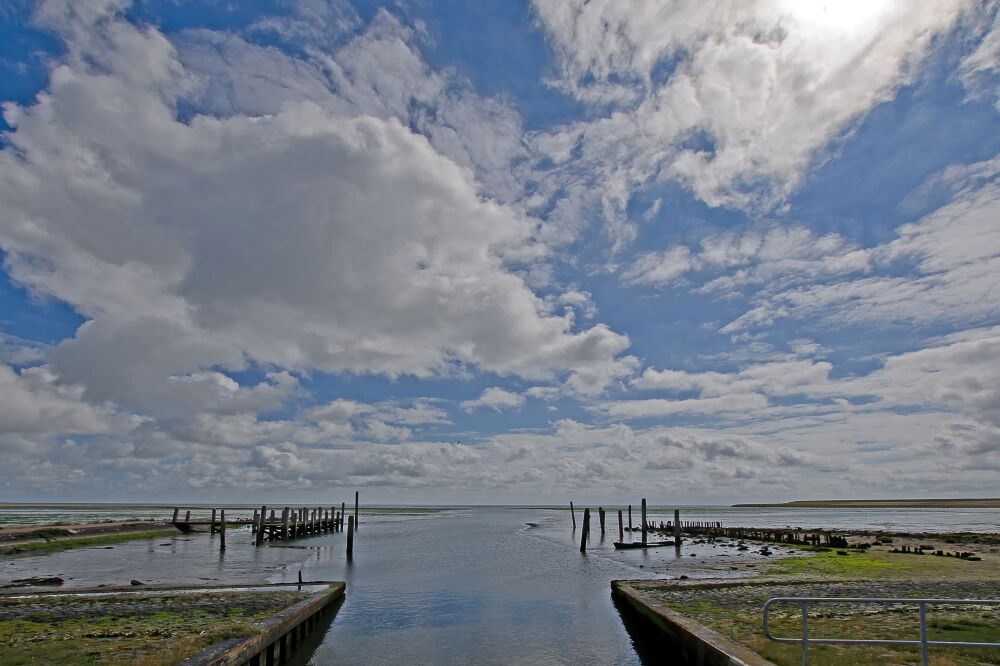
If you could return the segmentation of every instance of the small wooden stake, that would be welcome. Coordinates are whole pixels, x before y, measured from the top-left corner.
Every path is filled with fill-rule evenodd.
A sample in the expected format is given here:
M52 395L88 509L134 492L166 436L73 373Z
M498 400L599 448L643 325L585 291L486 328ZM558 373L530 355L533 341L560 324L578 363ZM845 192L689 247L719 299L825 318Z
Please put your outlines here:
M357 490L355 493L354 520L354 526L356 530L358 528L359 518L359 510L358 512L359 505L359 493Z
M216 509L213 507L212 511L210 527L210 534L214 534L216 530L215 528L216 522Z
M226 528L225 509L221 509L220 514L220 527L219 531L220 535L220 552L224 552L226 549Z
M583 517L583 526L581 539L580 552L585 554L586 550L586 546L589 534L590 514L590 509L585 507Z
M624 542L623 518L623 514L622 510L618 510L618 515L619 537L619 542Z
M605 512L602 506L598 510L599 514L599 518L600 528L602 536L604 535L605 531Z
M355 525L353 516L349 516L348 520L347 539L346 552L348 560L352 559L353 553L354 527Z
M570 501L571 516L572 520L573 527L574 531L576 529L575 512L574 506L572 501Z
M188 510L186 511L185 522L190 522L191 512L192 511Z

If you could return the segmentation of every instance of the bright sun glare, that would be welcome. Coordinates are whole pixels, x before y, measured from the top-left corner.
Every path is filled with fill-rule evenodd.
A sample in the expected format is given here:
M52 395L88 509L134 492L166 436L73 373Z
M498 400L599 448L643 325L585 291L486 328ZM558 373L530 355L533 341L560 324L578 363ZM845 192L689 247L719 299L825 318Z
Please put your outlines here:
M782 9L804 27L816 30L838 32L852 32L861 31L873 26L892 4L892 0L783 0Z

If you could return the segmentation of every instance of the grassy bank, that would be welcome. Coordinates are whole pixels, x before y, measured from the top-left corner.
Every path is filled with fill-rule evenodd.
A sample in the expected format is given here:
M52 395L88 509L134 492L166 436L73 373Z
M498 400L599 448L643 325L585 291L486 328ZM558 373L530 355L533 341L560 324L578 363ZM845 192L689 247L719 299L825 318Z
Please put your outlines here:
M677 581L649 581L642 583L644 594L744 645L780 666L801 664L801 647L772 642L764 637L761 616L762 604L771 597L785 596L911 598L916 597L1000 599L1000 561L995 554L980 561L892 552L887 546L864 551L811 550L804 556L777 560L762 571L764 578L719 586L700 586L692 580L680 585ZM916 607L860 605L825 605L810 611L810 636L871 639L898 638L916 639L920 633ZM929 607L929 636L930 640L1000 642L1000 607ZM845 666L880 663L893 664L919 663L919 650L894 646L813 646L810 650L810 663L820 666ZM1000 664L1000 649L938 648L932 650L933 664L956 666ZM799 607L788 605L773 608L771 626L774 636L800 637L801 617Z
M1000 508L1000 498L975 498L953 499L943 498L939 499L902 499L880 500L845 500L841 499L792 501L783 503L744 503L732 505L736 507L772 507L795 508Z
M84 537L62 537L54 536L46 540L36 540L12 543L0 546L0 556L37 555L83 547L94 547L111 545L139 539L159 538L179 535L178 531L174 528L153 530L126 532ZM45 538L44 533L39 533L41 538Z

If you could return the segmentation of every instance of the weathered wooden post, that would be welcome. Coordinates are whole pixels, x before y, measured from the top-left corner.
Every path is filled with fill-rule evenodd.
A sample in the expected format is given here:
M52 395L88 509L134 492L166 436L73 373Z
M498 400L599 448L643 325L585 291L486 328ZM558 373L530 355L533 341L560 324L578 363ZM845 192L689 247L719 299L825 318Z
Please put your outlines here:
M226 528L225 509L221 509L220 512L220 552L224 552L226 549Z
M589 508L585 508L583 516L583 526L581 539L580 552L585 554L587 541L589 534L590 512Z
M630 532L633 530L632 515L632 506L630 503L628 506L628 528Z
M185 522L190 522L191 512L192 511L188 510L186 511Z
M681 535L680 525L679 510L675 508L674 513L673 529L675 541L678 545L680 542Z
M341 508L341 530L345 529L345 522L347 514L346 513L346 503L342 501Z
M259 518L258 512L255 508L252 522L251 529L253 534L256 534L258 526Z
M297 517L298 519L297 511L291 510L290 530L291 538L295 539L298 535L298 524Z
M289 526L289 507L284 507L282 513L282 519L281 536L282 540L288 540Z
M359 505L359 493L357 490L355 493L354 520L354 528L357 529L359 522L359 513L358 509Z
M603 507L599 507L598 512L599 510L599 518L600 528L602 536L605 534L605 512Z
M179 509L180 508L176 507L174 509L172 521L171 522L175 524L178 522L179 513Z
M210 534L214 534L216 530L215 531L216 519L216 509L213 507L212 511L210 527Z
M575 513L575 509L572 501L570 501L571 516L572 520L573 529L575 530L576 528Z
M641 503L641 511L642 527L641 536L642 544L646 546L647 540L647 523L646 500L645 498L642 498Z
M256 539L256 545L260 546L263 542L265 525L266 523L267 510L266 505L261 507L260 514L260 523L257 530Z
M619 542L624 542L623 516L622 510L618 510L618 515L619 537Z
M348 516L348 522L347 537L346 554L348 560L352 559L353 553L354 527L355 525L353 516Z

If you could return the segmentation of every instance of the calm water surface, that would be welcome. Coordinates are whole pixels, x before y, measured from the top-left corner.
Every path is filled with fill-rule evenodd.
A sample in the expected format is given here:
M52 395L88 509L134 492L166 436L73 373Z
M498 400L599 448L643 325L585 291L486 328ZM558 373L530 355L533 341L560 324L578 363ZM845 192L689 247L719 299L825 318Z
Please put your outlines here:
M651 654L649 644L635 645L611 599L609 582L617 578L740 575L760 556L706 544L644 551L614 551L611 542L617 535L617 514L609 509L607 533L602 539L594 516L587 556L578 553L580 532L572 529L567 510L552 508L453 508L428 512L363 510L353 562L345 561L343 533L298 540L290 545L254 548L248 528L231 532L226 553L218 553L218 536L196 534L116 544L111 548L90 548L0 562L0 584L31 575L62 575L67 587L127 583L132 577L147 582L294 582L300 570L306 580L346 580L347 596L329 627L314 638L315 651L300 662L314 664L603 663L636 665ZM1000 517L998 510L731 509L724 507L684 507L681 515L684 520L718 520L728 525L828 527L937 531L997 531ZM152 509L113 509L116 514L161 517L171 512L163 507ZM17 516L44 523L45 510L24 508ZM670 519L673 511L654 507L650 512L651 521ZM74 511L61 507L58 520L73 520ZM102 517L100 508L89 507L87 515Z

